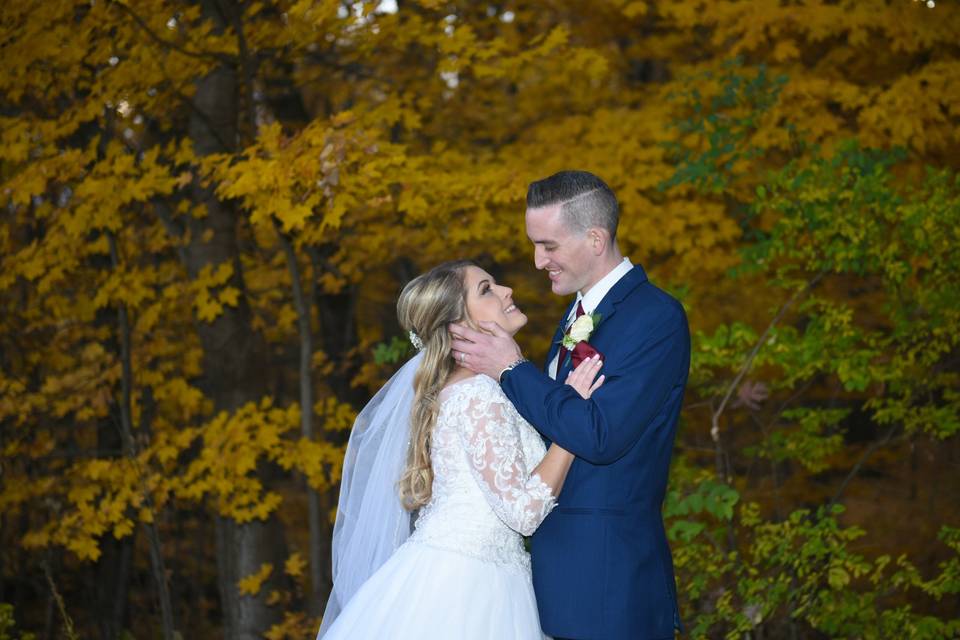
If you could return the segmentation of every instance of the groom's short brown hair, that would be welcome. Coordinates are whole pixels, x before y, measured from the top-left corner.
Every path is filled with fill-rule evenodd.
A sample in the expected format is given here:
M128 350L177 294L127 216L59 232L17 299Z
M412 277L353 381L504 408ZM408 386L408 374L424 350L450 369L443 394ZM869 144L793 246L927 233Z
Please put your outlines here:
M609 232L611 239L615 239L619 218L619 205L613 192L605 182L593 174L585 171L565 170L529 184L526 200L528 210L560 204L562 217L569 228L581 232L593 227L604 228Z

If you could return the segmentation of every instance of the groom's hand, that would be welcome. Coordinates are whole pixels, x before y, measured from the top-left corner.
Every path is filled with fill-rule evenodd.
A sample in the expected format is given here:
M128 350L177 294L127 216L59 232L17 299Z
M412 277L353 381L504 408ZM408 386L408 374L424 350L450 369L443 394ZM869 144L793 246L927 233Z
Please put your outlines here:
M480 332L458 323L449 324L448 328L453 338L452 342L451 355L458 364L472 371L485 374L496 380L502 370L522 357L522 352L512 336L497 323L484 321L479 323L482 328L489 333Z

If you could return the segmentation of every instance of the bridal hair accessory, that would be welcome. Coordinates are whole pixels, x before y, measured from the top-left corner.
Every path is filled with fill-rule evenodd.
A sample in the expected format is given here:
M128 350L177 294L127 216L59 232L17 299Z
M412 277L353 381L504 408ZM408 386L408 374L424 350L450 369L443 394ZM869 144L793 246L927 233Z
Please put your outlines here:
M419 351L424 348L424 344L420 337L411 329L408 333L408 338L412 345Z

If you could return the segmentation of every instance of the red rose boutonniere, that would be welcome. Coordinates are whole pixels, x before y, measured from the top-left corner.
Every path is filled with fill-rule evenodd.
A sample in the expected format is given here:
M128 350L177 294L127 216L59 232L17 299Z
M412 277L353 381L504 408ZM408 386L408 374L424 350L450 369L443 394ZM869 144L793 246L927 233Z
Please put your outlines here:
M587 342L601 320L601 314L583 314L574 321L561 341L561 346L569 351L569 357L572 361L572 368L576 368L583 360L598 354L603 358L603 354Z

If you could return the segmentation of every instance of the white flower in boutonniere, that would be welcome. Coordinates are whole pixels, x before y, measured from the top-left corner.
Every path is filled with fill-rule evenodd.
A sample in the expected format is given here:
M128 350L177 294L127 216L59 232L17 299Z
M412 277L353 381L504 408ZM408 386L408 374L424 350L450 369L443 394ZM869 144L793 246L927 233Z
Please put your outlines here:
M569 350L573 350L577 343L587 341L595 330L601 319L601 315L596 313L585 314L576 319L562 339L562 345Z

